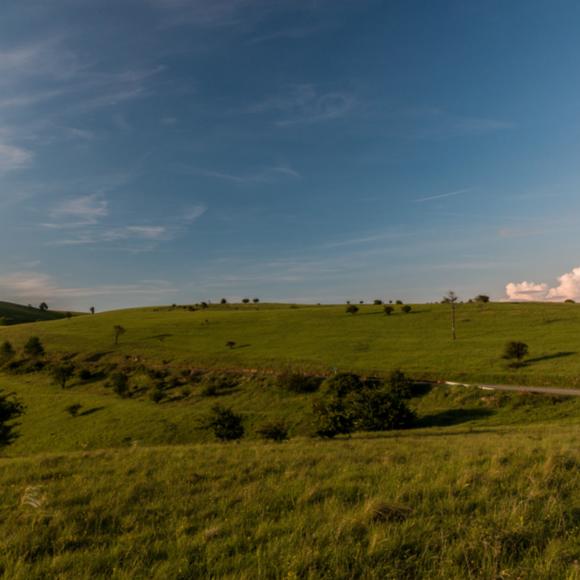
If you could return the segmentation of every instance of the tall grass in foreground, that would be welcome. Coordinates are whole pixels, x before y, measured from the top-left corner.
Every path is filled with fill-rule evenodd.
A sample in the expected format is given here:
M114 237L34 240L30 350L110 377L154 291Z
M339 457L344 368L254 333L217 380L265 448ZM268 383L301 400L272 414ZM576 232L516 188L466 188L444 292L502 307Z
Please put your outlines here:
M500 428L496 431L404 432L328 442L302 439L282 444L253 443L196 445L187 447L138 448L0 460L0 566L5 578L194 578L198 577L263 578L507 578L580 579L580 451L577 444L580 427Z

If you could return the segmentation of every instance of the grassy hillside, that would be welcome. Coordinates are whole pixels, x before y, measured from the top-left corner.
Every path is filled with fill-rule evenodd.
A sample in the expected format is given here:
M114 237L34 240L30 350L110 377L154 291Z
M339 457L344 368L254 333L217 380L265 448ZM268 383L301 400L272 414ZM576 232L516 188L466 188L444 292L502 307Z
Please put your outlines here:
M312 438L312 394L293 394L281 388L271 373L240 373L237 385L209 396L191 367L211 367L279 369L289 364L310 369L390 370L397 365L417 376L504 377L508 380L573 384L580 350L574 327L578 315L574 305L498 305L461 307L458 343L449 341L448 310L440 305L414 307L416 314L384 316L378 307L366 306L355 316L345 315L343 307L229 306L194 312L181 309L138 309L0 329L0 340L10 339L19 350L30 335L42 336L50 360L65 356L79 369L90 370L94 377L82 381L77 373L65 390L54 384L47 373L0 374L0 389L14 392L28 407L19 427L20 436L0 460L0 576L13 579L58 578L302 578L309 579L392 578L511 578L580 579L580 448L580 399L496 392L464 387L417 387L409 404L419 417L412 430L361 434L329 441ZM217 444L199 425L216 401L243 414L247 436L241 443ZM506 339L522 339L530 344L532 362L518 371L508 370L499 356ZM290 426L291 441L276 445L257 440L256 427L270 419L282 419ZM132 397L120 398L106 386L107 376L120 369L130 374ZM165 400L156 404L149 396L159 376L163 376ZM112 325L121 324L128 330L116 348L112 344ZM76 418L65 410L74 403L82 405ZM237 348L226 348L227 340L236 340Z
M579 427L508 429L424 433L402 432L336 441L295 440L284 444L246 443L142 448L46 455L0 461L0 573L10 579L65 578L264 578L346 579L355 578L440 579L493 578L575 579L580 577L580 454L577 444Z
M0 325L10 325L43 321L55 320L65 318L65 313L53 311L43 311L36 308L0 301Z
M189 311L185 309L159 308L125 310L31 325L0 328L0 340L8 339L20 347L30 335L40 335L49 352L71 353L79 360L94 354L103 361L142 360L154 364L168 363L173 367L280 368L288 365L329 373L331 369L384 372L398 367L418 378L510 382L514 383L577 386L580 381L580 306L573 304L461 304L458 309L458 341L450 340L449 308L445 305L414 305L410 315L397 310L392 316L385 316L380 306L362 306L356 315L346 315L344 306L320 306L294 307L286 305L213 306L206 310ZM502 358L504 343L509 340L522 340L529 344L530 354L527 364L519 370L510 369ZM117 323L128 330L117 347L113 346L113 327ZM236 341L235 349L226 348L226 341Z

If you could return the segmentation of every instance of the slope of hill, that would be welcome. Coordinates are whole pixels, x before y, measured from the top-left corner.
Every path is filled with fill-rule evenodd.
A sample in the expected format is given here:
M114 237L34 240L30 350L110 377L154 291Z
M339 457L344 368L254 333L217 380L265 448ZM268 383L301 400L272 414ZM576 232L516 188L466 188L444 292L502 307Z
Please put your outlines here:
M62 312L48 310L44 311L34 307L21 305L7 302L0 301L0 325L12 325L24 323L30 323L34 322L55 320L65 318L66 314Z
M335 369L365 372L385 372L399 367L416 378L572 386L580 385L580 306L573 304L517 304L496 303L487 305L467 304L458 307L458 340L453 342L450 335L449 308L445 305L415 305L408 315L399 310L387 317L380 306L362 306L356 315L345 314L345 306L297 306L282 305L214 306L204 310L165 307L116 311L52 322L0 328L0 340L10 339L18 349L30 335L38 335L43 341L49 353L68 353L81 362L89 356L99 357L102 362L133 359L159 365L164 361L174 369L195 367L279 369L289 365L327 374ZM519 369L510 368L502 357L504 346L507 340L521 340L529 344L530 354L525 364ZM113 325L121 325L126 329L117 346L113 344ZM233 348L226 347L227 341L235 341Z

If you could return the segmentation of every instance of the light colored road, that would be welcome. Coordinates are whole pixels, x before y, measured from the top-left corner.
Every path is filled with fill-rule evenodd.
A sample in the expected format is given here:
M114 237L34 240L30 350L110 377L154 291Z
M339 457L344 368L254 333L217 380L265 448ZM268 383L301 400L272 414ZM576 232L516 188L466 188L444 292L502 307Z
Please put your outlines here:
M535 393L559 396L580 396L580 389L555 388L543 387L535 387L515 385L480 384L472 384L446 381L442 384L456 386L475 387L486 390L508 391L515 392Z

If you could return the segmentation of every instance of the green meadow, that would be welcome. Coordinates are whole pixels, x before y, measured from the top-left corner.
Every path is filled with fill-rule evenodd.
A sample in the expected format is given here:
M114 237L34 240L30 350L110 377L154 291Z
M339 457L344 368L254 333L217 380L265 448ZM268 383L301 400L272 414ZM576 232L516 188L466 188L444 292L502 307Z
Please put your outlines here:
M392 316L384 316L382 306L362 305L356 315L345 314L345 306L247 305L212 306L204 311L165 307L116 311L50 322L0 328L0 340L9 339L18 348L32 335L40 336L49 352L72 355L77 359L91 355L99 357L102 362L138 358L151 364L165 364L177 368L279 369L287 366L326 374L335 370L350 370L365 373L384 373L398 367L418 379L479 381L547 385L576 386L580 381L580 304L512 304L459 304L457 312L458 341L451 341L449 306L440 304L414 305L410 314L404 314L398 305ZM530 353L526 365L516 370L510 369L502 358L504 344L510 340L521 340L529 345ZM117 346L113 345L113 325L122 325L127 331ZM228 340L236 343L234 349L225 347Z
M278 385L276 373L288 367L325 375L339 369L381 375L399 367L414 378L447 379L576 386L580 360L580 312L574 304L468 304L458 306L458 341L451 342L449 308L444 305L413 305L412 313L385 316L381 306L364 305L356 315L346 315L344 306L215 305L205 310L164 307L128 310L0 328L0 341L11 340L20 359L22 346L31 335L42 338L48 362L65 361L93 373L89 380L74 375L63 390L45 370L0 373L0 389L15 393L26 406L15 443L3 449L0 461L0 576L12 579L75 578L303 578L580 579L580 398L497 392L466 387L416 385L409 403L417 417L412 429L367 433L327 440L314 437L312 403L317 393L297 394ZM240 442L218 443L201 423L217 402L242 414L246 435ZM524 340L531 352L523 367L511 370L501 356L506 340ZM236 385L209 395L195 373L199 370L236 375ZM259 439L258 427L271 419L285 421L291 438L281 444ZM118 397L107 384L111 374L120 370L130 375L130 397ZM165 396L160 402L150 399L156 373L164 376ZM127 329L114 346L113 325ZM81 405L75 417L66 410L73 404Z

